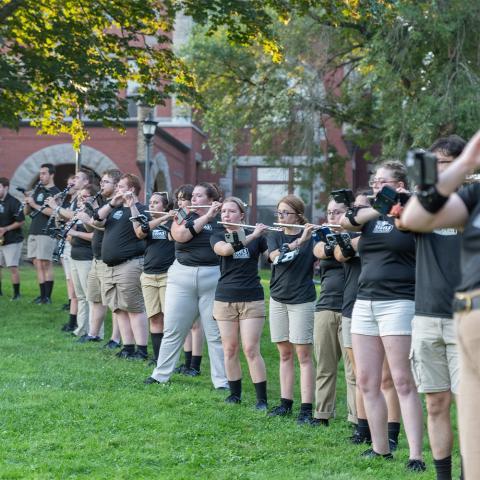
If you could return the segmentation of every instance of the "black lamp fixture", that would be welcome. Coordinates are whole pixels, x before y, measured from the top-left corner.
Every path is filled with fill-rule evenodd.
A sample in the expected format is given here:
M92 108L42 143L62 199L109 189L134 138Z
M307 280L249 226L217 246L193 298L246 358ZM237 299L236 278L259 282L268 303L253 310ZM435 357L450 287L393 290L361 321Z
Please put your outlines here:
M147 119L143 121L143 126L142 126L145 139L147 143L152 139L155 134L155 133L157 126L157 122L151 119Z

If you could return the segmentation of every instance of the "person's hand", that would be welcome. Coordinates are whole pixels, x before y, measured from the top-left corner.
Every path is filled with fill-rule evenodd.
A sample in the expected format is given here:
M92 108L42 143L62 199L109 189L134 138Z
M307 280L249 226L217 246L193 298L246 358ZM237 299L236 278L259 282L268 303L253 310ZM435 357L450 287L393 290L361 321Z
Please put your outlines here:
M34 201L33 197L29 196L26 196L25 199L25 203L30 206L32 206L34 203Z
M124 194L120 192L116 192L110 201L109 203L115 206L119 206L123 203L124 199Z
M212 203L206 215L209 220L214 220L220 211L222 206L222 203L216 201Z
M297 244L298 247L310 240L311 237L313 232L314 226L313 224L306 223L304 227L301 237L298 239Z
M268 226L265 225L261 223L257 223L253 232L253 234L254 238L258 238L268 230Z
M135 198L132 192L128 191L124 193L123 198L126 206L130 208L135 205Z
M81 222L85 224L89 224L91 223L91 219L89 215L85 212L77 212L76 215L77 219L81 221Z
M3 237L7 232L7 231L6 227L0 227L0 237Z
M476 134L472 137L463 150L462 154L458 158L454 163L458 161L465 162L469 167L472 170L476 169L480 167L480 130L478 130Z
M54 210L58 205L54 197L48 197L45 201L46 205L49 207Z

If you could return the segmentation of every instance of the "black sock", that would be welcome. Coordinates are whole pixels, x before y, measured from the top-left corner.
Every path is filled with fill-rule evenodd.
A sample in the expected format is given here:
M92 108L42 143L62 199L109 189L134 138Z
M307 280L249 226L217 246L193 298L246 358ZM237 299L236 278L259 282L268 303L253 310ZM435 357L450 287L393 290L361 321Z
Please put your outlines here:
M460 480L464 480L464 471L463 462L463 458L464 457L460 456L460 468L461 466Z
M434 459L434 464L437 476L437 480L452 480L452 457L450 456L443 459L438 460Z
M0 281L0 295L3 295L2 289L2 285Z
M196 370L199 371L200 371L200 365L202 360L202 356L198 356L192 355L191 360L191 368Z
M366 419L358 418L358 423L356 429L356 430L361 437L368 440L371 440L371 435L369 427L368 420Z
M148 349L147 345L137 345L137 351L139 351L145 354L146 357L148 353Z
M293 400L290 399L280 398L281 404L281 406L285 407L287 410L291 411L292 409L293 404Z
M400 430L400 423L394 422L388 422L388 436L389 440L392 440L398 443L398 438Z
M301 403L301 407L300 409L301 413L310 413L310 415L312 414L312 410L313 408L312 403Z
M77 315L75 314L70 314L69 317L69 326L72 328L76 328L77 326Z
M262 400L266 402L267 400L267 383L268 382L264 381L262 382L254 383L254 387L255 387L257 401L261 401Z
M151 333L152 346L153 352L153 356L154 360L157 360L163 337L164 333Z
M184 351L184 354L185 360L184 364L186 368L190 368L192 359L192 351Z
M129 354L134 354L135 352L135 345L133 344L126 345L126 343L123 347L123 350L127 352Z
M45 298L45 283L41 283L39 284L40 292L40 296L42 299Z
M53 289L54 281L46 281L45 283L45 287L44 296L47 298L51 298L52 293Z
M231 394L236 396L239 398L241 398L242 389L241 380L240 378L239 380L231 381L230 380L228 381Z
M20 283L16 283L18 284L13 284L14 294L14 296L16 296L20 294Z

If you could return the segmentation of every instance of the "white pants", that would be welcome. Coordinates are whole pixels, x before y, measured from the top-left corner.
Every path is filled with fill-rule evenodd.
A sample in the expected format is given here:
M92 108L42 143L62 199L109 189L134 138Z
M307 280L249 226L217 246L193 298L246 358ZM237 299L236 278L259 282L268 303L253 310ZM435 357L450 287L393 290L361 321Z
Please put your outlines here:
M212 382L215 388L228 386L225 370L223 350L218 326L212 315L215 292L220 274L219 267L215 266L192 267L182 265L177 261L169 268L165 298L164 327L164 335L159 353L157 365L151 376L159 382L167 382L173 372L181 351L184 341L194 322L199 316L208 344Z

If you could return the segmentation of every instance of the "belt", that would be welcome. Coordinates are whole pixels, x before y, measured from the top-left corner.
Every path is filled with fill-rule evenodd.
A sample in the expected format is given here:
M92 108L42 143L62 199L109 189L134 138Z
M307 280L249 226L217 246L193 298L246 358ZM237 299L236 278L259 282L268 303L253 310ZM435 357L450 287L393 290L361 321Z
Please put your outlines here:
M480 309L480 293L477 289L476 291L468 293L469 292L457 292L454 299L453 304L453 310L456 312L468 312L472 310Z

